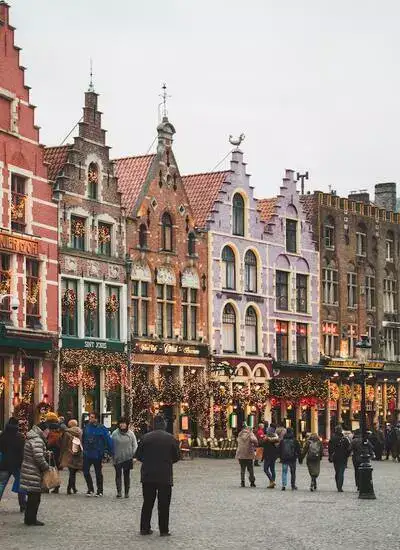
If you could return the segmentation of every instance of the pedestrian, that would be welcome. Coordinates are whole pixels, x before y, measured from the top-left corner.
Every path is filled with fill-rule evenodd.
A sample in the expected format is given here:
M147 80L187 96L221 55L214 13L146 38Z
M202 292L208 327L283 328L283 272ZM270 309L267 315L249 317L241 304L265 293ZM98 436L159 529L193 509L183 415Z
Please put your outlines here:
M90 471L92 465L95 470L97 492L96 496L103 497L103 484L102 461L106 453L111 454L111 456L113 451L112 442L109 432L104 425L98 423L98 416L96 412L91 412L87 423L83 430L82 438L83 452L83 465L84 475L87 485L87 496L94 496L94 489L93 480Z
M390 430L388 435L388 439L390 451L392 455L392 459L395 461L400 459L400 424L397 424L392 426Z
M258 442L258 446L256 452L256 458L254 462L254 466L259 466L259 460L262 460L263 447L262 445L265 433L264 430L264 423L259 423L258 426L257 430L255 435L256 435Z
M18 501L21 513L25 511L26 501L26 493L20 490L20 473L23 457L25 439L18 429L18 419L11 417L6 425L4 431L0 436L0 502L9 479L13 476L14 480L12 491L18 493Z
M279 438L275 432L274 428L267 428L267 433L263 440L263 449L264 471L270 482L267 488L271 489L275 488L276 484L275 482L276 478L276 471L275 467L276 461L279 455Z
M359 489L359 468L363 460L363 442L360 428L354 431L354 436L351 443L352 458L353 466L354 466L355 484L358 491ZM368 452L370 456L373 456L373 447L370 441L367 441Z
M323 446L320 438L317 433L312 433L309 437L306 442L303 449L302 454L303 459L306 458L306 462L311 479L310 491L312 492L317 490L317 479L320 473L320 465L323 455Z
M49 429L49 432L47 440L47 449L52 452L53 457L57 469L60 469L60 463L61 441L63 433L63 430L59 422L58 415L54 412L48 412L45 417L45 421L48 425ZM56 487L50 492L58 495L60 487Z
M37 513L40 506L43 474L49 469L49 465L45 458L46 448L46 442L49 431L47 422L42 422L37 425L34 425L31 430L27 433L21 470L21 478L20 485L21 489L27 492L27 501L25 511L24 524L31 526L44 526L43 522L37 520Z
M296 461L301 459L301 451L299 442L295 438L294 433L292 428L288 428L279 445L279 454L282 465L282 492L286 489L288 474L288 469L290 469L291 479L291 486L292 490L297 490L296 481Z
M130 480L130 472L133 468L133 461L137 448L137 442L136 437L133 431L129 430L128 423L125 417L121 417L118 422L118 426L112 434L113 448L113 457L115 472L115 477L117 493L117 498L122 498L122 473L123 471L124 483L124 494L125 498L129 498Z
M286 433L286 428L282 425L281 425L276 428L276 433L278 436L280 441L282 441L283 438Z
M68 468L69 474L67 489L67 494L69 495L78 493L76 486L76 476L78 471L82 471L83 465L82 430L79 428L77 420L71 419L68 423L68 427L64 432L62 436L60 452L60 464L62 468Z
M347 437L343 435L342 427L340 425L335 428L334 434L330 439L328 447L329 457L329 462L333 462L335 471L335 480L338 492L343 492L344 475L351 449L350 443Z
M171 433L166 432L166 424L163 416L157 415L154 419L154 430L144 435L139 443L136 454L137 460L141 462L141 478L143 497L143 504L141 514L140 535L152 535L151 520L154 504L157 496L158 502L158 515L160 536L169 536L169 514L173 482L173 464L179 460L180 456L178 443Z
M237 443L238 445L236 453L236 457L239 461L241 472L241 487L245 487L245 473L247 468L249 475L250 487L256 487L253 463L255 456L255 450L258 444L257 438L249 427L248 427L246 422L243 422L242 429L239 433L237 439Z

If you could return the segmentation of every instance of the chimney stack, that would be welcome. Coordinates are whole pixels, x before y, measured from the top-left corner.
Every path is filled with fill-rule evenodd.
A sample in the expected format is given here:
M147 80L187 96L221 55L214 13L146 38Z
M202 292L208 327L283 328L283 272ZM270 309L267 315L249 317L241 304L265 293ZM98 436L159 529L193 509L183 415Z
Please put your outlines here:
M361 190L357 191L352 191L348 196L349 199L352 200L366 204L370 204L370 198L369 193L365 190Z
M375 203L379 208L383 208L389 211L396 212L396 182L388 182L386 183L380 183L375 185Z

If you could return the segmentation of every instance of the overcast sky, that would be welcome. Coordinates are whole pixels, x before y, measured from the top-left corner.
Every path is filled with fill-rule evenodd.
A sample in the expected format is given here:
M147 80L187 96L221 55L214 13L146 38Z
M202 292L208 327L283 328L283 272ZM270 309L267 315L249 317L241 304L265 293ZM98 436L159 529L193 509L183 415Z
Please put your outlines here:
M176 127L175 150L181 174L209 171L230 151L228 135L245 133L246 139L242 146L257 196L270 196L277 193L285 167L310 172L309 189L327 189L330 184L340 195L361 188L373 189L375 182L400 180L399 131L400 108L399 29L400 3L396 0L201 0L11 0L11 24L17 27L16 43L23 48L20 61L27 67L26 81L32 88L31 101L38 106L35 120L41 127L41 141L47 145L59 145L80 117L84 92L89 82L89 59L93 57L95 90L100 94L99 102L113 157L146 153L155 136L162 81L166 81L171 97L168 107L169 119Z

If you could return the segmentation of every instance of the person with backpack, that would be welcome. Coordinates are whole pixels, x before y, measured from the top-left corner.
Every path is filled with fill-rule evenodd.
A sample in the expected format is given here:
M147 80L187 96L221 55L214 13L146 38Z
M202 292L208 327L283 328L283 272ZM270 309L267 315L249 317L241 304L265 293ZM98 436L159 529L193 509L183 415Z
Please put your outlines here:
M279 445L279 454L282 465L282 492L286 489L288 474L288 469L290 469L291 479L291 486L292 490L297 490L296 481L296 461L297 459L301 460L301 451L299 442L295 439L293 430L292 428L288 428Z
M306 462L311 479L310 491L312 492L317 490L317 479L320 473L320 465L323 455L323 446L321 441L317 433L314 433L310 435L305 444L302 453L303 459L306 458Z
M68 421L68 427L64 432L61 443L61 453L60 464L62 468L68 468L69 472L69 476L67 488L67 494L69 495L77 493L76 484L76 477L77 471L81 471L83 468L82 430L78 427L78 423L74 418Z
M348 438L344 436L342 428L339 424L335 429L334 435L330 439L328 448L329 454L329 462L334 463L335 475L335 480L338 492L343 492L344 474L351 451L351 446Z
M275 478L276 480L275 464L279 454L278 445L279 447L279 438L275 431L273 427L267 429L267 433L262 442L263 446L264 471L269 480L269 484L268 489L272 489L276 487Z
M83 453L83 465L84 475L87 485L87 496L94 496L94 487L92 478L90 472L92 465L95 471L97 490L96 496L103 497L103 485L102 462L104 455L107 453L113 455L113 445L111 437L107 428L103 425L98 423L98 414L92 411L89 415L89 420L84 429L82 437Z

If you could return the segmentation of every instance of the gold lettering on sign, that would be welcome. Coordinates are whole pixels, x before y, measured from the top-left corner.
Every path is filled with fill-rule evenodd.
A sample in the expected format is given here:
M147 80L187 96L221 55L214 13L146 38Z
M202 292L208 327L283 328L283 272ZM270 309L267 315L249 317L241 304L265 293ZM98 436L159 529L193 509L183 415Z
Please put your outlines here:
M10 251L19 254L34 256L38 255L38 241L29 240L0 233L0 249Z

